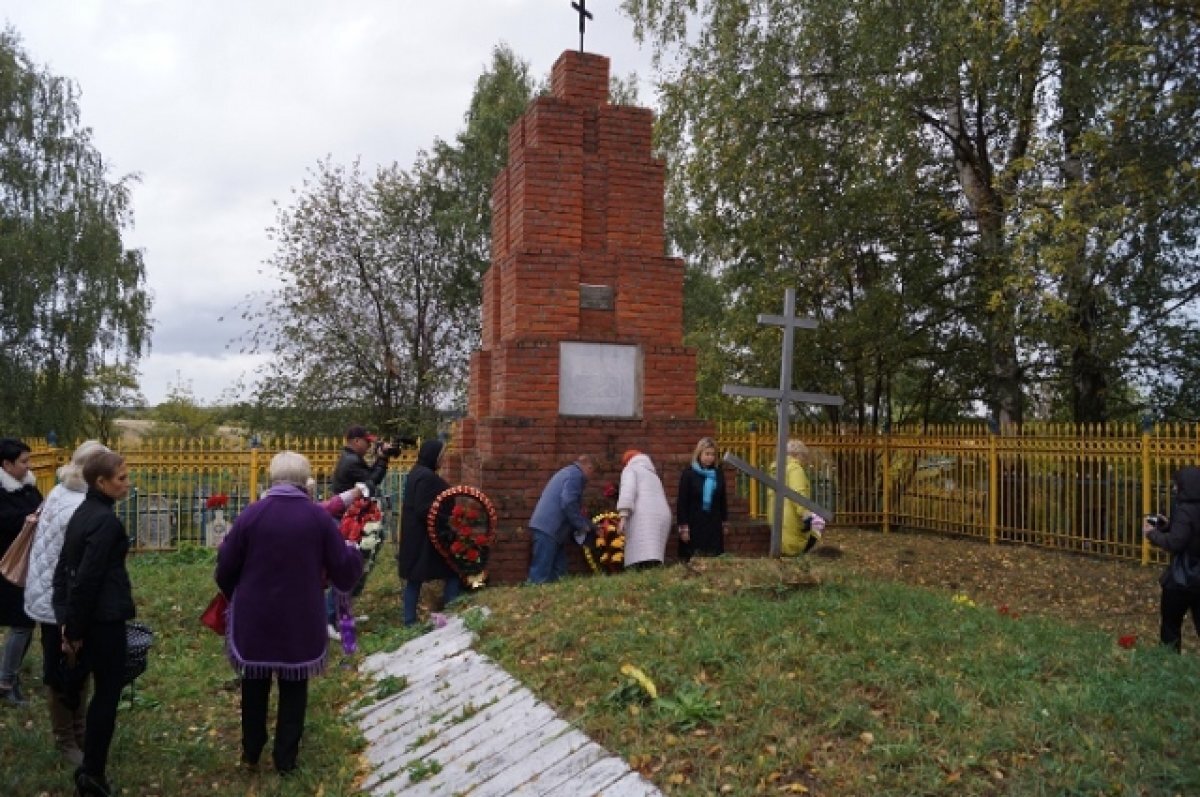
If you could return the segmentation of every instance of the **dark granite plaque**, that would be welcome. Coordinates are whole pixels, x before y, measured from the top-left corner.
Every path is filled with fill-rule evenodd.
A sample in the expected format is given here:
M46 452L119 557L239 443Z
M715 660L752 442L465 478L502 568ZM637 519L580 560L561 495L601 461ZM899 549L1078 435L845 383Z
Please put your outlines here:
M580 284L580 309L612 310L614 306L614 290L611 286L603 285Z

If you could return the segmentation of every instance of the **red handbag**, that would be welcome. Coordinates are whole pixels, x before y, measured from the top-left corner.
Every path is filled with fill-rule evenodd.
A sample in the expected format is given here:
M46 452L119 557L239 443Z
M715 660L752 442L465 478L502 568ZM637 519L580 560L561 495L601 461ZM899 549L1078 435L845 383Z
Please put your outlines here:
M228 606L228 600L222 592L218 591L200 616L201 623L222 637L226 632L226 617Z

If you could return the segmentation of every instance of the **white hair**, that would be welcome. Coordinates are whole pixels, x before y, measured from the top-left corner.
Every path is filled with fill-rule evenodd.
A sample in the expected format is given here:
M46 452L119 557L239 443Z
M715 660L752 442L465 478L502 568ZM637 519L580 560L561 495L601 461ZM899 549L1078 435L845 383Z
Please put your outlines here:
M809 455L809 450L805 444L799 439L789 439L786 448L787 455L803 462L807 460Z
M58 469L57 474L59 482L69 485L74 489L82 489L87 483L83 481L82 472L83 466L91 457L100 452L109 450L107 446L96 440L87 440L79 445L74 451L70 460Z
M271 484L287 483L304 489L311 474L311 466L307 458L295 451L281 451L272 458L268 471Z

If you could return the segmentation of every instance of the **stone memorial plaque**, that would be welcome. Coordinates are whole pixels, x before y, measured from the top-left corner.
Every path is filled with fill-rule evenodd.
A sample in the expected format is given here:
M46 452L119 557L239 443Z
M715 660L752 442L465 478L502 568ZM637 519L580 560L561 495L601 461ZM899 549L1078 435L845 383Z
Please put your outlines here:
M612 286L604 285L585 284L581 283L579 287L580 305L581 309L613 310L614 305L614 290Z
M633 418L641 416L642 355L640 347L632 345L568 342L561 342L560 347L560 392L559 411L560 415Z

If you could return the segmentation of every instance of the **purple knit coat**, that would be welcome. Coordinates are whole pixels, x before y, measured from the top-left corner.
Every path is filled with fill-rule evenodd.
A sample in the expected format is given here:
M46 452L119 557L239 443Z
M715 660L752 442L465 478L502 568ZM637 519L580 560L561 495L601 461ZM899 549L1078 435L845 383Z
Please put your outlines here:
M226 636L227 655L241 677L264 678L273 674L284 680L305 680L324 671L328 647L324 595L326 577L336 588L349 592L362 574L363 561L358 551L345 543L333 518L302 489L291 485L276 485L261 499L239 514L218 550L215 579L220 590L230 599Z

